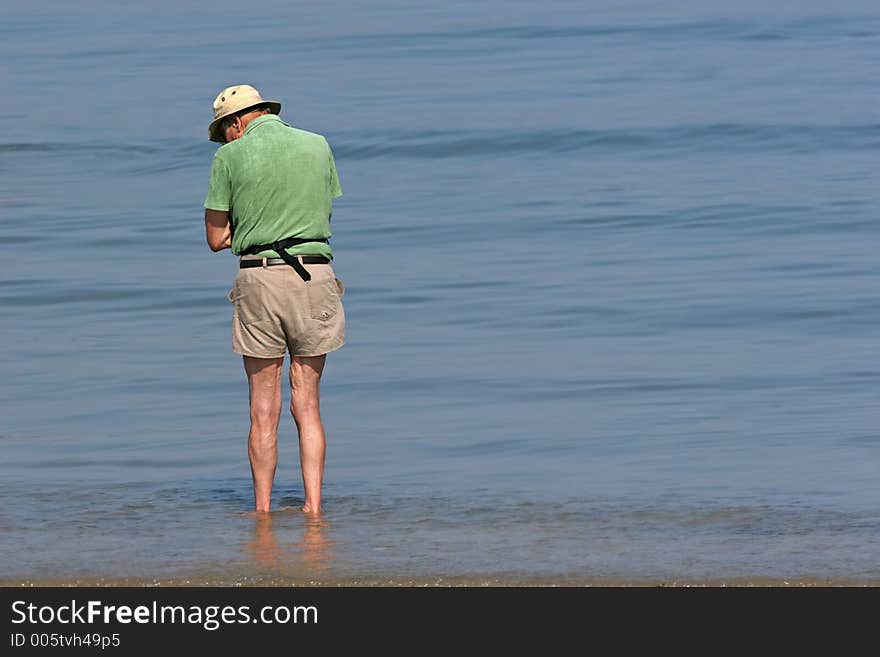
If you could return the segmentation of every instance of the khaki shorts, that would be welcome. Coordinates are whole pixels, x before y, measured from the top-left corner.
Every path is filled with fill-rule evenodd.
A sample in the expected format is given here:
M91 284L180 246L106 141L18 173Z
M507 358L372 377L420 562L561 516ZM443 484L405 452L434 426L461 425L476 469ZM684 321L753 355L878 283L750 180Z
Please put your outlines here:
M233 351L243 355L264 358L282 358L288 350L292 356L318 356L337 349L345 343L345 317L341 299L345 286L336 278L331 264L304 264L305 269L311 274L311 281L305 282L293 268L286 264L240 269L229 296L233 304L232 335Z

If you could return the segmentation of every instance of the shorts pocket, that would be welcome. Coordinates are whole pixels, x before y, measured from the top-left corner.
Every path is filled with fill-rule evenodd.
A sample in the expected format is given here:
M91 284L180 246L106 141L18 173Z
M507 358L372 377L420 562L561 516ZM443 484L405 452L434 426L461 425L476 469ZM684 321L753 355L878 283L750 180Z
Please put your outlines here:
M264 287L260 281L255 279L239 277L235 281L231 295L235 313L241 325L247 325L265 319L266 313L264 298Z
M306 285L310 308L310 318L321 321L328 321L336 315L341 305L340 294L340 288L335 277L331 277L320 279L313 278Z

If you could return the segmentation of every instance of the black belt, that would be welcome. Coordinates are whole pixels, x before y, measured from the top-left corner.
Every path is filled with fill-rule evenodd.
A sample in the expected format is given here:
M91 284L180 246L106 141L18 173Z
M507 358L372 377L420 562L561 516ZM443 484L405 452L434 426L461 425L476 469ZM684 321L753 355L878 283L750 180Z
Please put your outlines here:
M282 260L296 271L306 283L311 279L310 275L297 258L287 253L286 249L293 246L311 242L320 242L327 243L330 238L308 238L288 237L270 244L260 245L252 245L241 252L241 255L252 255L269 250L275 251ZM260 264L262 267L262 260Z
M245 268L262 267L265 261L265 266L270 266L288 264L284 259L278 258L261 258L257 259L240 259L240 268ZM327 264L331 261L327 257L315 255L306 255L302 256L291 256L302 260L302 264Z

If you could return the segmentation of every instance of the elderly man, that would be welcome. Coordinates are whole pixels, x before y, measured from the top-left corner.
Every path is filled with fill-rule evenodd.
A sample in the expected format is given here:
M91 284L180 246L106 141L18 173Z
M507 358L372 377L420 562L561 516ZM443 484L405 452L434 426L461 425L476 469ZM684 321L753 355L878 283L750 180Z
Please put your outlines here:
M305 493L302 511L319 514L326 442L320 413L319 385L327 354L345 343L345 318L341 300L343 289L331 266L332 251L329 245L332 198L342 195L331 149L323 136L291 127L279 118L280 102L265 100L252 85L235 85L222 90L213 103L214 118L209 127L209 139L223 144L214 155L205 207L206 240L214 252L227 248L240 257L239 270L229 297L233 304L232 337L233 351L242 355L249 385L250 409L249 454L257 512L269 512L277 458L277 436L281 407L281 374L286 351L290 352L291 411L298 431L300 461Z

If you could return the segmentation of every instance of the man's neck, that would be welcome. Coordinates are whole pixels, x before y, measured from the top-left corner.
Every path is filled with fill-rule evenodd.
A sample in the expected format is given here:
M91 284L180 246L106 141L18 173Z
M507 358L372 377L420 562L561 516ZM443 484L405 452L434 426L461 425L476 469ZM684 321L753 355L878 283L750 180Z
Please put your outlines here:
M256 111L250 112L246 114L241 117L242 129L243 133L252 120L270 113L264 110L262 111Z

